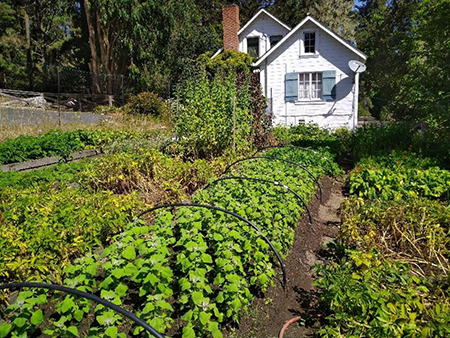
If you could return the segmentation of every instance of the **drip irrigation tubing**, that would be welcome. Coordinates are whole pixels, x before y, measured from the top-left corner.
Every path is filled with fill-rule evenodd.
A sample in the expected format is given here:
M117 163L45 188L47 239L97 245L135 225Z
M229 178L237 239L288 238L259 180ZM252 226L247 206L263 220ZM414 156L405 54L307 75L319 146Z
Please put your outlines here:
M103 305L119 313L128 318L137 324L142 327L156 338L166 338L161 333L156 330L144 321L138 317L122 308L106 300L92 294L87 293L79 290L55 284L50 284L34 282L26 282L22 283L12 283L0 285L0 290L5 289L30 288L40 288L52 290L56 290L71 294L82 297Z
M250 156L252 157L248 157L241 159L240 159L232 163L226 167L222 174L224 174L233 166L238 163L250 160L259 159L265 159L275 161L279 161L293 165L298 167L307 172L309 175L317 185L319 189L320 195L320 199L322 202L323 196L322 187L317 179L312 173L312 172L302 165L296 162L282 158L267 156ZM318 198L316 194L314 195Z
M309 219L309 222L312 226L312 216L307 204L306 203L304 199L296 192L293 189L286 185L279 182L265 179L251 177L237 176L229 176L227 177L223 177L219 178L212 182L208 183L205 187L205 189L211 185L221 181L228 180L248 180L267 183L273 184L273 185L282 187L295 195L302 203L305 207L307 211Z
M165 208L188 207L206 208L207 209L214 210L228 214L232 216L249 225L256 230L259 234L269 246L275 254L281 268L283 276L283 288L285 288L287 284L287 280L285 266L279 253L268 238L264 236L258 226L253 223L247 219L241 216L234 212L219 207L208 205L199 204L191 203L176 203L172 204L168 204L158 205L144 211L137 215L136 220L148 213L150 213L156 210Z
M333 166L331 162L326 156L319 152L310 148L303 147L287 144L289 145L284 145L268 146L261 148L254 153L253 156L260 152L264 150L276 148L287 148L291 147L293 148L305 150L315 154L321 157L326 160L326 161L332 170Z
M284 338L284 334L288 327L292 324L301 320L302 320L302 317L295 317L285 323L280 332L278 338Z

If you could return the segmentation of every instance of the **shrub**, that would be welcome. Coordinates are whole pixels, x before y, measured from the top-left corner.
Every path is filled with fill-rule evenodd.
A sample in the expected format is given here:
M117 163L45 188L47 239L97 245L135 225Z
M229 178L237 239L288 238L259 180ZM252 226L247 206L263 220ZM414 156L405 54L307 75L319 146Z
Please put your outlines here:
M407 150L411 150L421 155L434 158L439 161L442 166L450 167L450 149L448 145L450 141L450 136L448 130L432 127L424 132L420 132L414 129L414 123L406 122L397 122L395 123L387 123L381 126L371 125L357 129L351 142L351 149L355 162L359 161L363 158L373 156L383 156L392 150L402 151Z
M100 106L96 106L92 111L93 114L107 115L114 114L120 112L120 108L114 106L98 105Z
M197 60L197 64L202 67L205 67L207 72L213 76L218 75L227 75L231 73L237 74L244 73L249 74L252 62L252 58L246 53L239 52L228 50L221 53L213 59L210 53L205 53L199 56Z
M127 103L125 107L125 111L131 114L136 115L149 115L155 117L168 117L168 106L166 102L155 94L150 92L143 92L129 98Z

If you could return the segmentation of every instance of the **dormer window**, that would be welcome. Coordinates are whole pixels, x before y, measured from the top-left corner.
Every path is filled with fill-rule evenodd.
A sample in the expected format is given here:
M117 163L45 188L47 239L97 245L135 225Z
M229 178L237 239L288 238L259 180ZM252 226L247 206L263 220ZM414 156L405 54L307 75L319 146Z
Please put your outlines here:
M248 53L252 58L259 57L259 38L257 37L253 37L251 38L247 38L247 51Z
M316 51L316 36L315 32L305 32L304 35L304 53L307 54L314 54Z
M282 35L271 35L269 41L270 39L270 48L274 47L283 37Z

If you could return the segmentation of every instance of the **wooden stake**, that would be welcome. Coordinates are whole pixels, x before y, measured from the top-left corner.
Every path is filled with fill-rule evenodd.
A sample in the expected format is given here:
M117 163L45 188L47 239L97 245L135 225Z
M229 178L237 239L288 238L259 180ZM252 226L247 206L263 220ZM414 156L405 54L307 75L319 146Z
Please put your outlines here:
M236 152L236 96L234 96L233 101L233 136L233 151Z
M58 123L61 128L61 117L60 100L60 79L59 66L57 66L57 76L58 94L57 98L58 112Z

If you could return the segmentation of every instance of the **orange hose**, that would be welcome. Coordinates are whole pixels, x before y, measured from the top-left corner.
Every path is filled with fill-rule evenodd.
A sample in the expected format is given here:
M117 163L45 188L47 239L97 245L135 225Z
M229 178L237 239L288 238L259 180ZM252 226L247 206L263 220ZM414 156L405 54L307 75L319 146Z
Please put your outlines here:
M291 325L291 324L301 320L303 318L301 317L295 317L285 323L281 330L279 334L279 338L283 338L285 332L289 325Z

